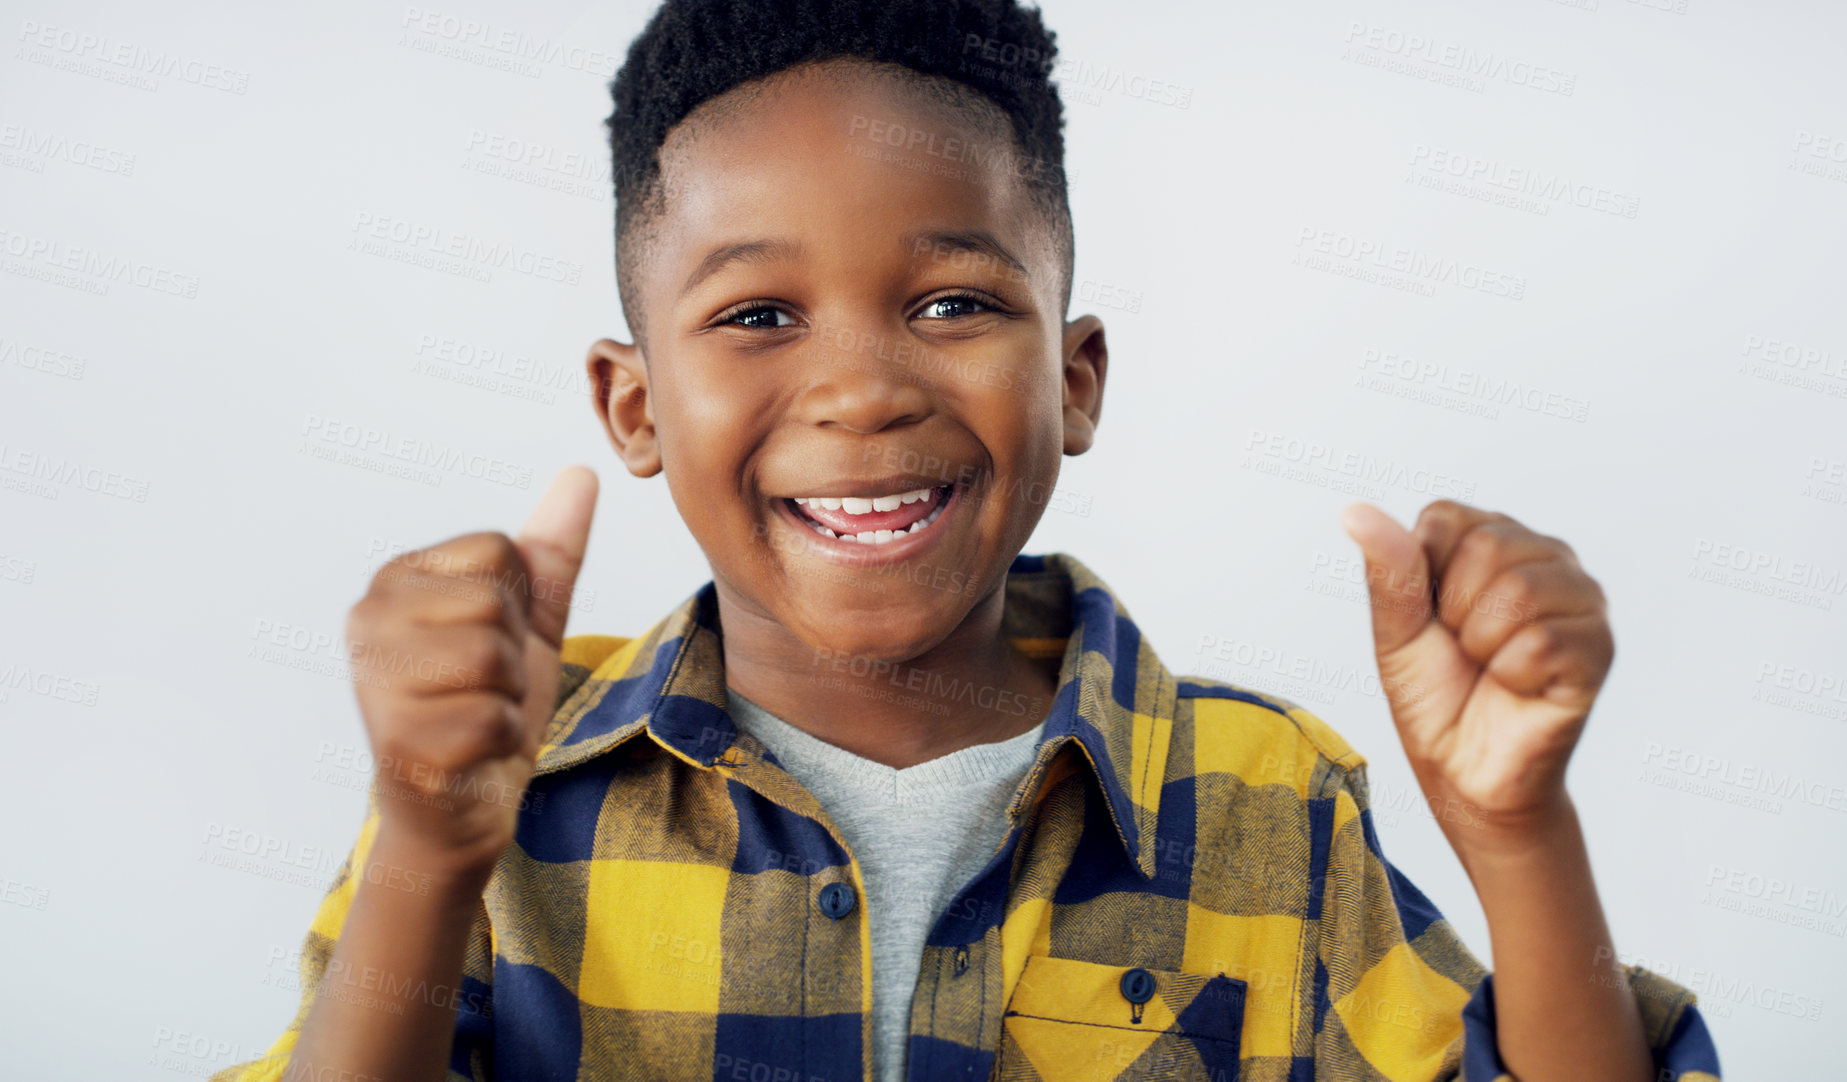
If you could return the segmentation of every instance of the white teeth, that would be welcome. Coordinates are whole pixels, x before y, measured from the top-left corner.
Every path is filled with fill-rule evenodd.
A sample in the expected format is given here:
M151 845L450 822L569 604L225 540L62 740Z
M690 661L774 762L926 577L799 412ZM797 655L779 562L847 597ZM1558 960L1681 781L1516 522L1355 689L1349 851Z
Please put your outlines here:
M849 514L864 514L876 511L888 511L910 503L933 500L936 490L932 488L923 488L903 493L870 498L856 497L795 497L792 501L799 505L815 505L830 510L841 510Z
M936 503L925 516L906 528L897 530L886 529L839 533L819 523L809 521L808 525L825 536L843 541L872 545L884 544L910 533L914 533L927 527L941 514L944 505L934 499L936 489L921 489L909 493L873 498L845 497L797 497L792 499L797 505L817 506L852 514L891 510L903 504L924 501Z

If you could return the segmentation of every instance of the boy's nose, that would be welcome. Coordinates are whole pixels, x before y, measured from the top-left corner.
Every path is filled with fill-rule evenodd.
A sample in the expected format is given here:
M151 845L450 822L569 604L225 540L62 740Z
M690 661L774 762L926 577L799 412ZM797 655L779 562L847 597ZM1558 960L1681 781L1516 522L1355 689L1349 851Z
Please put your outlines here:
M920 343L883 334L843 333L816 336L812 354L800 365L808 380L795 406L802 419L816 426L835 425L857 432L870 433L925 419L933 409L933 396L927 376L916 367L917 358L924 356Z

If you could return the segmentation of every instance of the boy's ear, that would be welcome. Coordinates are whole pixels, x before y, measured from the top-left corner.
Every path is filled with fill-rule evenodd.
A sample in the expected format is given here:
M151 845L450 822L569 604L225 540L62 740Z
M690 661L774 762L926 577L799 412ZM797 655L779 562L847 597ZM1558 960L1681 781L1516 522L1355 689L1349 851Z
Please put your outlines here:
M661 456L653 417L647 366L638 346L603 338L591 344L586 362L593 406L614 447L630 472L637 477L649 477L661 471Z
M1064 455L1081 455L1091 447L1100 415L1108 358L1103 323L1095 315L1084 315L1066 324L1063 337L1063 383Z

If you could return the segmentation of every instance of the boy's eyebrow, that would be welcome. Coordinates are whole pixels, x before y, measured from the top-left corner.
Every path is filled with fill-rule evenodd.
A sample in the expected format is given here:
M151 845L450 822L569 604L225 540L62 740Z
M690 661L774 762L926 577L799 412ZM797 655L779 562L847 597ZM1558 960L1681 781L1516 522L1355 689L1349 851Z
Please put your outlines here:
M1029 277L1028 268L988 231L979 229L961 231L926 229L904 235L903 242L913 253L920 253L927 248L934 254L965 252L986 256L1006 266L1021 280ZM733 262L767 263L781 260L796 261L805 253L802 244L793 240L778 238L725 245L709 252L689 276L680 291L682 296Z
M708 253L682 286L681 297L731 262L767 263L782 260L797 261L804 252L799 242L781 238L746 242L723 246Z
M906 235L903 242L916 254L928 246L936 256L946 252L964 252L987 256L1007 266L1020 281L1029 279L1029 272L1023 263L1018 259L988 231L979 229L961 231L949 230L918 230Z

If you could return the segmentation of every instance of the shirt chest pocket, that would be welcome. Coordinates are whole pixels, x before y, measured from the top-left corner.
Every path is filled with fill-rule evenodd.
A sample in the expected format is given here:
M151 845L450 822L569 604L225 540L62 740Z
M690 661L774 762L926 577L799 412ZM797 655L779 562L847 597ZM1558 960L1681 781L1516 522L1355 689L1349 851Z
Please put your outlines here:
M1035 955L1029 956L1004 1015L1002 1039L993 1078L999 1082L1101 1082L1125 1078L1218 1082L1236 1082L1247 982L1234 978L1137 967L1129 968Z

